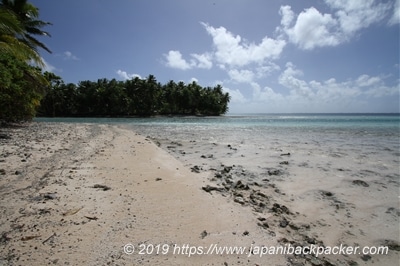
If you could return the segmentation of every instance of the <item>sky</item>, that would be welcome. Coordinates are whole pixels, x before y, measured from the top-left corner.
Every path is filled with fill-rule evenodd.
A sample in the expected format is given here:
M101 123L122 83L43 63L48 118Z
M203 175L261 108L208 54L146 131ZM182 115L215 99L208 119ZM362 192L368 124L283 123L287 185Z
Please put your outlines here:
M52 54L40 51L48 70L63 78L65 83L76 83L86 80L96 81L101 78L124 80L136 77L145 78L152 73L162 85L171 80L189 83L193 81L204 87L220 84L231 96L229 107L230 113L366 113L399 112L400 84L399 64L400 0L190 0L72 0L64 1L30 0L39 9L40 19L54 24L45 28L52 36L39 38L52 50Z

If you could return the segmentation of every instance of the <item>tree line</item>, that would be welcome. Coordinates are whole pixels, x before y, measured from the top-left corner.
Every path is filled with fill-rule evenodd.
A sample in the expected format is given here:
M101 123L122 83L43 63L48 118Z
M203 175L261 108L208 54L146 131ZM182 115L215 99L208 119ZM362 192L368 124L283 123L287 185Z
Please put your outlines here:
M222 91L222 87L218 85L214 87L202 87L195 82L188 84L171 81L163 85L156 81L155 77L151 75L144 79L136 78L124 81L101 79L94 81L81 81L77 85L71 83L65 84L61 78L52 73L43 72L44 63L38 49L51 53L50 49L36 38L36 36L50 36L50 34L42 29L52 23L39 20L39 9L26 0L1 0L0 5L0 121L10 122L32 119L35 115L46 116L129 116L140 115L146 116L160 114L206 115L219 115L227 112L230 96Z
M123 81L100 79L96 81L82 81L77 84L70 83L66 84L58 77L53 74L47 73L47 79L51 81L51 87L41 102L38 112L38 116L60 117L73 116L83 116L87 117L92 116L141 116L164 115L218 115L225 114L228 110L228 105L230 98L229 94L223 92L221 84L214 87L203 87L195 82L187 84L180 82L177 83L172 80L165 84L160 84L152 74L143 79L136 77L129 80Z

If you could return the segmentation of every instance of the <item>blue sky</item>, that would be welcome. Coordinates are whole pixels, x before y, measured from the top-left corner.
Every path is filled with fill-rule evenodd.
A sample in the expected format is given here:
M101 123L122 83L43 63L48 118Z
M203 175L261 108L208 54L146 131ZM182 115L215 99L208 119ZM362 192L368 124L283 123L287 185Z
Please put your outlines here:
M152 73L161 84L173 80L188 83L194 80L202 86L214 86L219 83L231 96L230 113L335 112L399 112L400 79L399 74L399 50L400 0L321 0L317 1L273 0L191 0L72 0L64 1L30 0L40 11L40 19L54 23L46 29L53 37L40 39L53 51L52 55L41 51L48 69L63 78L66 83L103 78L123 80L137 76L144 78Z

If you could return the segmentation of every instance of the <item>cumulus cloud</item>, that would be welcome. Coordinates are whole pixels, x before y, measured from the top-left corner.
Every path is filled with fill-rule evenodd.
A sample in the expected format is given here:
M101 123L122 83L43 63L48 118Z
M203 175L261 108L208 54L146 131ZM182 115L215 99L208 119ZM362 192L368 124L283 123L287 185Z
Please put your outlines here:
M137 77L141 79L142 79L140 75L136 74L129 74L125 71L121 70L117 70L117 72L115 72L119 75L118 76L125 80L127 80Z
M281 26L276 29L288 37L289 41L297 45L302 49L309 50L319 47L331 46L335 46L347 41L355 35L360 30L380 21L386 17L391 8L391 3L377 3L373 0L356 0L352 1L342 0L325 0L325 2L332 10L334 14L323 14L313 6L304 10L296 17L290 6L282 6L279 12L281 16Z
M64 59L71 60L80 60L80 59L69 51L65 51L64 54Z
M166 65L169 67L177 69L186 70L194 68L199 68L208 69L212 68L212 58L211 54L207 53L201 54L194 54L196 53L191 54L191 58L192 57L189 61L185 60L180 52L181 51L171 50L168 52L169 53L164 55L164 56L166 60Z
M328 14L321 14L318 10L313 7L307 9L299 14L295 23L291 28L289 25L292 20L294 15L289 6L284 7L281 7L280 14L282 15L282 19L281 23L284 27L284 31L291 42L296 44L303 49L312 49L319 46L335 46L340 42L338 34L334 32L338 22Z
M255 76L255 75L252 71L248 70L242 70L232 69L228 71L229 78L230 77L233 81L240 82L248 83L252 82Z
M194 67L206 69L211 69L213 65L212 62L212 58L211 54L207 53L203 53L205 54L191 54L192 57L198 61L196 62L195 60L194 63L192 63Z
M292 63L288 63L279 78L279 83L290 90L290 98L302 101L306 100L321 105L323 103L334 103L340 106L344 103L359 99L359 97L383 97L397 95L399 94L399 86L397 85L392 87L385 85L383 78L376 76L371 76L364 74L355 79L339 82L333 78L323 81L306 81L301 78L302 72L295 67Z
M205 23L202 23L207 32L212 36L216 59L220 64L227 65L232 67L243 66L253 63L262 63L267 59L275 59L279 57L286 43L284 40L277 40L267 37L267 36L262 39L261 43L257 44L253 43L248 43L241 38L241 36L237 35L236 36L223 27L215 28Z
M188 63L184 58L183 60L182 55L179 51L173 50L172 50L167 53L169 54L164 55L166 60L167 60L166 65L172 68L174 68L184 70L190 69L191 67L190 63Z

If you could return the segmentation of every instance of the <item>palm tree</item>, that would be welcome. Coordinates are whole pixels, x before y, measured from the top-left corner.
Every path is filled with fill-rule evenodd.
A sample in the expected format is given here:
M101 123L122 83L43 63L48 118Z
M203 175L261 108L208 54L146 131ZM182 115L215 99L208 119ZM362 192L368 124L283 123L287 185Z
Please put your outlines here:
M20 22L15 14L9 10L0 7L0 53L5 54L10 54L19 59L23 61L31 59L40 65L43 65L41 58L37 52L33 50L25 43L20 41L17 37L23 33L23 28Z
M13 32L9 33L8 36L13 36L21 43L20 46L24 45L27 46L25 49L30 48L35 55L31 55L28 59L32 59L42 65L43 65L42 60L37 60L38 56L40 58L38 52L38 48L41 48L50 53L51 53L50 49L44 44L35 38L34 36L51 36L48 32L42 30L43 26L51 25L51 23L39 20L39 12L38 8L24 0L2 0L2 3L0 4L0 8L6 16L1 19L3 21L10 21L10 18L13 17L14 23ZM15 18L17 19L19 25L15 25ZM5 14L8 12L10 15Z

